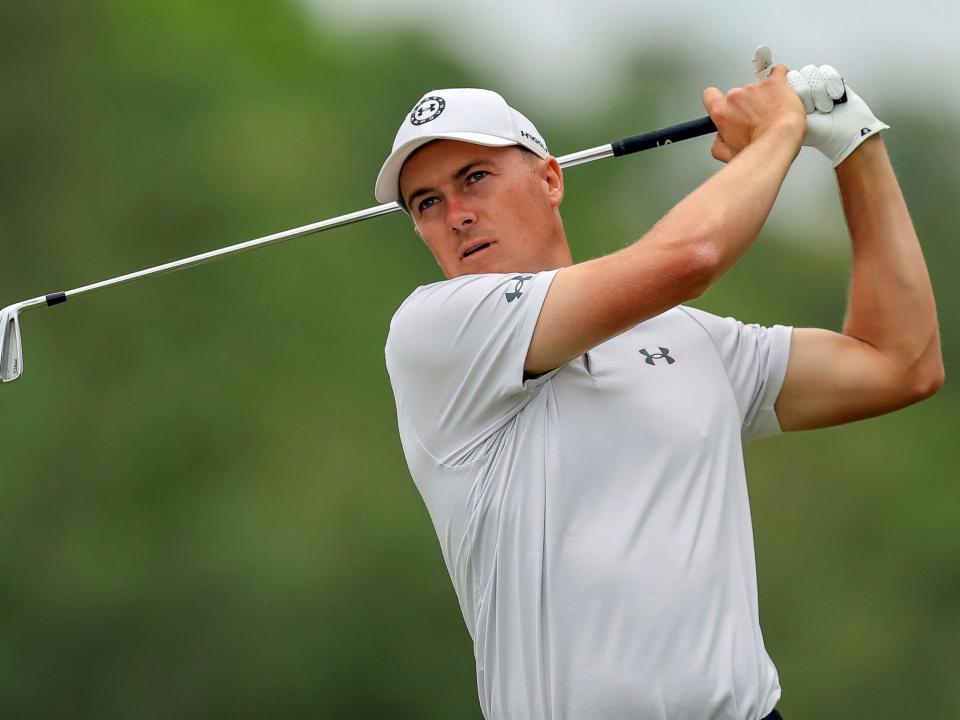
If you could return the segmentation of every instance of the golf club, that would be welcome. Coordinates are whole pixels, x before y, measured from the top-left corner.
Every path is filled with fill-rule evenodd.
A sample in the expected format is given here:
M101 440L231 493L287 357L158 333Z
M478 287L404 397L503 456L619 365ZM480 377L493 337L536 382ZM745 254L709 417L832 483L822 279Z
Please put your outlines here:
M69 290L52 293L9 305L0 312L0 382L7 383L17 380L23 374L23 362L20 317L22 313L43 306L53 306L80 295L131 282L157 274L171 272L256 248L389 214L402 209L395 201L262 237ZM565 168L612 156L616 157L708 134L717 131L714 124L709 116L620 140L557 158L559 165Z
M153 275L178 270L244 251L319 232L395 212L401 209L398 203L391 202L207 252L70 290L52 293L16 303L0 310L0 382L7 383L19 378L23 371L22 346L19 317L21 313L44 305L51 306L61 303L72 297L141 279ZM612 142L557 158L561 169L613 156L617 157L716 132L717 128L709 116ZM773 67L771 50L767 45L761 45L756 49L753 60L755 74L758 81L767 76ZM836 103L847 102L846 93Z

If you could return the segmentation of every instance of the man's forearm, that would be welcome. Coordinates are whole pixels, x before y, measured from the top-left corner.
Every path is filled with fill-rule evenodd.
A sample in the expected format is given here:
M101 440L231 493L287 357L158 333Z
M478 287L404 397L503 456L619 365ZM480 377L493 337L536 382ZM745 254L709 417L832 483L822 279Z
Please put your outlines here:
M710 256L708 285L713 283L736 263L755 240L771 210L786 175L801 146L802 128L783 126L770 131L745 148L725 166L680 202L645 236L644 241L680 237L697 244Z
M923 389L935 390L943 381L943 368L935 303L930 280L916 233L881 137L877 136L866 141L836 169L843 208L852 243L853 267L848 310L843 332L871 345L902 367L906 377Z

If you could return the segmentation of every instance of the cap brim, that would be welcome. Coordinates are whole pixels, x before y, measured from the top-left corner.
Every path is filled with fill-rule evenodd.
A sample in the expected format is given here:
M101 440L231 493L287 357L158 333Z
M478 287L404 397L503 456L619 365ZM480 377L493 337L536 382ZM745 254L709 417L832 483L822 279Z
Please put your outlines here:
M505 147L519 143L499 137L482 133L450 131L427 136L420 136L405 143L394 150L387 159L381 169L375 185L375 198L382 203L388 203L394 201L399 201L399 177L404 163L415 151L424 145L435 140L453 140L492 147Z

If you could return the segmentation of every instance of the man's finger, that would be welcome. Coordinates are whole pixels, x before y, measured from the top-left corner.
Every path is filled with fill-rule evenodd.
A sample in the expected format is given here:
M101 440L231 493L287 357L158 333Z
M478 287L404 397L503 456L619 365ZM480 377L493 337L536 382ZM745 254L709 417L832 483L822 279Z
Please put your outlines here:
M787 81L798 95L803 103L806 115L815 112L815 105L810 87L805 78L797 70L790 70L786 75Z
M799 71L808 84L816 110L825 113L830 112L833 108L834 103L827 91L824 77L817 66L811 64L803 67Z
M718 132L714 140L711 150L711 154L715 159L724 163L728 163L734 156L732 149L724 142L721 135Z
M788 70L787 66L782 64L778 64L773 66L770 71L769 77L783 78L787 76Z
M835 68L829 65L821 65L819 69L824 78L828 94L833 100L837 100L841 98L845 91L845 85L841 75Z
M724 96L722 92L717 88L711 86L704 90L702 96L702 101L708 113L713 113L713 107L719 102L723 100Z

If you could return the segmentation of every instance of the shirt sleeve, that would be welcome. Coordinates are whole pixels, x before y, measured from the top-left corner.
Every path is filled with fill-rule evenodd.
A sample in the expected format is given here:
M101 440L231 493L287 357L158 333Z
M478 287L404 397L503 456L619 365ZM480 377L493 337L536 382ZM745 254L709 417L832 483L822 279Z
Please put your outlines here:
M782 432L774 407L786 374L793 327L781 325L767 327L756 324L745 324L732 317L719 317L698 309L684 306L683 310L695 320L709 335L720 357L736 399L741 421L741 437L743 443Z
M438 462L455 465L469 460L493 432L519 412L535 393L559 368L533 379L523 379L523 365L542 305L557 270L526 274L488 274L468 275L418 288L400 307L391 321L385 352L387 367L397 404L398 419L409 423L426 451Z

